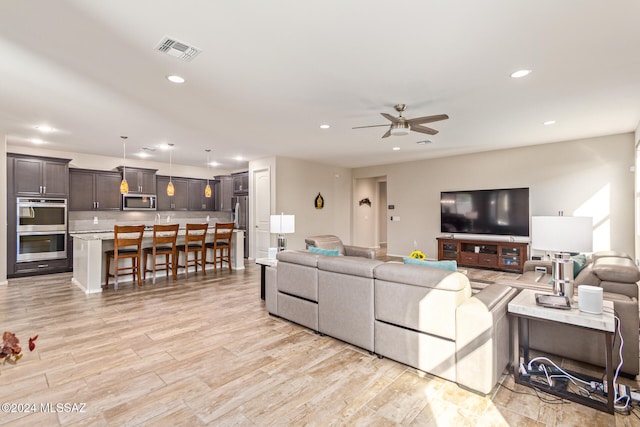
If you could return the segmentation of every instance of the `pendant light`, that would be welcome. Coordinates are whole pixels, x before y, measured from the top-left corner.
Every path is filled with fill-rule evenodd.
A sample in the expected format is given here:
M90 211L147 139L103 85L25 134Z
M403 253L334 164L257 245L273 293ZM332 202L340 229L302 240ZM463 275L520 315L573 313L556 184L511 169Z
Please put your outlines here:
M211 198L212 196L212 190L209 181L209 154L211 150L209 149L208 149L204 151L208 152L207 153L207 185L206 185L204 193L206 198Z
M168 144L169 149L170 161L170 177L169 182L167 186L167 195L170 196L174 196L174 192L175 192L173 183L172 182L172 178L171 174L172 168L172 153L171 155L172 148L174 144Z
M126 194L129 192L129 188L128 184L126 180L126 153L125 140L129 137L125 136L121 136L123 147L123 178L120 185L120 193L122 194Z

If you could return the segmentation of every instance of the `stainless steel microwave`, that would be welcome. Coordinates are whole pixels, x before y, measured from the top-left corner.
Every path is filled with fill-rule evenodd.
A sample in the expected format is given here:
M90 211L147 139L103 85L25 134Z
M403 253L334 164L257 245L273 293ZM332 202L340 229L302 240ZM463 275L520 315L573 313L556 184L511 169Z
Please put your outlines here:
M123 194L122 197L122 210L157 210L157 195L139 194Z

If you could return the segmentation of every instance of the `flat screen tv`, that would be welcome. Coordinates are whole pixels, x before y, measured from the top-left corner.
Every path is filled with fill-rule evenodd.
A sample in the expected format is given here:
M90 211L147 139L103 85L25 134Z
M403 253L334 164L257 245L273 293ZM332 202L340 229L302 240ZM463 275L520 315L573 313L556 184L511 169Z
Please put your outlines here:
M470 191L453 191L441 192L441 232L448 233L489 234L494 235L529 236L529 188L510 188L508 189L476 190Z

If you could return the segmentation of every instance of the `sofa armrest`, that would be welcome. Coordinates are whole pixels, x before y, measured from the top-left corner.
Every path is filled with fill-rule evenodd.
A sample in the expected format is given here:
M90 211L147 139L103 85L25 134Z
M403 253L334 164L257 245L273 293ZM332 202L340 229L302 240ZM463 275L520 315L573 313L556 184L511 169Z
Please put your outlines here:
M368 248L348 245L344 245L345 253L346 256L353 256L374 259L376 258L376 253L375 249Z
M460 385L483 394L488 394L498 382L505 368L510 363L509 324L507 313L508 302L517 294L518 290L509 286L500 284L492 284L464 302L456 309L456 381Z
M552 273L552 265L551 261L539 260L527 260L524 264L523 269L523 273L529 271L535 271L536 267L544 267L546 270L547 275Z

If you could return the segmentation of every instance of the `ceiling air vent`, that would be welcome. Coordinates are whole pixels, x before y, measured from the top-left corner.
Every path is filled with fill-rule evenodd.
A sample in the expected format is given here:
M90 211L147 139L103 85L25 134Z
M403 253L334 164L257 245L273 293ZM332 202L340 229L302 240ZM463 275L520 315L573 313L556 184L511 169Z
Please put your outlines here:
M170 37L164 37L157 46L155 50L165 53L182 60L188 62L197 56L201 51L199 48L194 47Z

